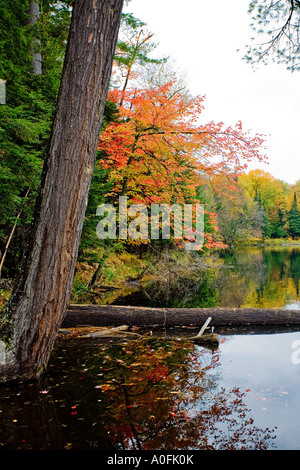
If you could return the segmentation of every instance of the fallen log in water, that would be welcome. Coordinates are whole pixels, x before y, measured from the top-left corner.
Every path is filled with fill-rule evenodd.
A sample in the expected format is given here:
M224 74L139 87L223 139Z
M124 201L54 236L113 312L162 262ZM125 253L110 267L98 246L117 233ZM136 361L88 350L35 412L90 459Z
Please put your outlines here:
M128 331L129 327L128 325L120 325L122 326L114 327L80 326L64 328L60 328L59 333L61 337L69 339L70 338L90 338L94 339L123 337L124 338L128 338L130 334L132 339L137 339L144 338L149 335L152 336L152 331L149 332L143 335L133 332ZM204 324L199 332L196 336L187 336L183 339L196 342L198 344L207 346L215 350L219 344L219 339L218 335L214 334L212 328L212 332L208 334L204 334L205 330L206 330L211 319L211 317L209 317ZM177 336L175 339L180 339Z
M152 338L152 331L145 334L140 334L128 331L128 325L122 325L118 327L90 327L84 326L65 328L61 328L59 331L59 338L66 339L75 339L77 340L81 338L99 339L108 338L122 339L127 341L148 338ZM219 342L219 336L213 333L203 334L194 336L172 337L168 337L169 340L172 339L178 340L183 339L188 341L192 341L200 345L205 346L213 350L217 349Z
M208 317L211 317L211 322L214 327L219 326L224 326L228 327L235 326L261 325L278 326L282 325L291 326L300 325L300 310L269 309L247 308L160 308L104 305L69 305L66 316L62 325L65 328L83 325L100 326L117 326L121 325L138 326L162 326L164 327L189 325L198 326L202 326Z
M200 336L195 336L187 337L187 339L194 342L199 344L200 345L208 346L214 348L212 347L217 347L219 344L219 337L218 335L214 333L209 333L211 334L207 334Z
M137 333L131 332L128 331L129 327L128 325L122 325L117 327L106 327L84 326L64 328L60 328L59 332L63 337L68 338L103 338L119 337L123 335L127 336L131 335L135 337L141 337L141 335Z

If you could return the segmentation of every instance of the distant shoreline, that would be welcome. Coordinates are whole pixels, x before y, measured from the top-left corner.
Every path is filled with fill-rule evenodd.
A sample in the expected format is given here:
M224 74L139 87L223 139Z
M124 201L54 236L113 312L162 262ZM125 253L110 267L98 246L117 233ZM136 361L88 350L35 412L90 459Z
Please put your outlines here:
M232 246L234 248L241 247L239 248L246 247L256 246L259 247L264 247L268 246L273 247L279 246L280 247L295 247L299 246L300 248L300 240L284 239L268 239L264 240L258 239L249 239L251 240L244 241L240 243L237 243Z

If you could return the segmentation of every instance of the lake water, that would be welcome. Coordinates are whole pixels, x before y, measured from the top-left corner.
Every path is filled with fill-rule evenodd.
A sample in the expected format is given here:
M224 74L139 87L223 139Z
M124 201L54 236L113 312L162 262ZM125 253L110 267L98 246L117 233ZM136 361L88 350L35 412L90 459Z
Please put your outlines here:
M135 341L119 341L58 338L50 362L47 376L43 376L39 382L18 387L5 385L0 386L0 450L74 449L79 450L138 450L259 449L300 450L300 331L285 329L269 333L262 329L258 331L219 330L220 342L217 350L212 351L186 340L186 336L196 333L191 327L162 331L154 330L152 336ZM203 305L237 307L250 306L291 308L299 306L299 248L260 249L238 250L233 254L226 254L217 261L222 266L210 272L208 280L200 276L200 287L196 288L192 281L188 290L178 290L176 302L169 297L169 304L199 306L202 297Z
M225 253L222 257L224 261L223 267L219 271L214 285L218 293L218 301L220 305L231 307L277 308L300 309L299 285L300 277L300 247L290 246L282 246L280 247L269 247L259 248L237 249L230 253Z
M127 304L134 305L163 307L224 307L237 308L242 307L300 309L299 283L300 279L300 246L292 246L270 247L261 247L237 248L231 252L227 251L221 252L210 261L211 267L203 272L203 268L190 270L188 265L185 270L173 263L163 272L158 272L158 278L144 283L143 290L136 289L129 293L125 291L120 293L119 297L114 296L111 301L116 304L123 305ZM210 260L204 259L205 263Z
M259 449L296 450L300 448L300 405L299 400L300 378L300 332L266 334L220 335L221 343L215 352L181 339L187 329L171 333L174 338L153 337L137 341L127 341L120 343L59 339L52 356L48 376L39 382L21 387L0 386L0 441L2 450L24 449L123 450L138 450Z

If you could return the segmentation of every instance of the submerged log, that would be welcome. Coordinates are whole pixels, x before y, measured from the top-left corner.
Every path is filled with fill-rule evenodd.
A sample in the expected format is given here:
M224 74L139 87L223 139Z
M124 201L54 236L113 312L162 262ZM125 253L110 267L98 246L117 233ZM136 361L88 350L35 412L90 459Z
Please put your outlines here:
M224 326L228 327L235 326L261 325L276 326L284 325L289 326L300 326L300 310L268 309L246 308L160 308L106 305L70 305L62 325L65 328L83 325L102 326L117 326L121 325L136 326L159 326L164 327L189 325L198 326L202 326L208 317L211 317L211 322L213 326Z
M152 336L152 331L145 334L139 334L135 332L128 331L129 327L128 325L120 325L122 326L114 327L80 326L64 328L60 328L59 332L59 336L65 338L90 338L94 339L122 337L126 339L142 339L149 335ZM182 339L192 341L212 349L213 350L217 348L219 344L219 339L218 335L213 333L213 327L211 333L203 334L207 326L211 319L211 317L209 317L196 336L184 336ZM168 337L168 339L181 339L177 337Z
M94 327L96 326L85 327L87 326L81 327L61 328L59 331L60 336L67 338L109 338L116 337L125 336L141 337L141 335L137 333L128 331L129 327L128 325L122 325L117 327Z
M216 345L216 347L219 343L219 337L218 335L214 333L209 333L211 334L207 334L199 336L193 336L187 337L187 339L195 342L201 345Z

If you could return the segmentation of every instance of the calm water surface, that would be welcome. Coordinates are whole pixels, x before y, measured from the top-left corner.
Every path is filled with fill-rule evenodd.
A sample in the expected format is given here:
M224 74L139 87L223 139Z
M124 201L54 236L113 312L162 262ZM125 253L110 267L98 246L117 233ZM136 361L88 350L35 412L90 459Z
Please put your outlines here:
M259 248L237 249L230 253L224 254L222 257L224 261L223 268L219 269L215 281L214 285L218 293L218 303L223 306L234 307L275 308L300 309L299 285L300 277L300 247L286 246L281 247L271 247Z
M236 308L243 307L300 309L299 283L300 279L300 246L292 246L270 247L260 247L238 248L230 252L220 252L218 256L203 261L213 266L205 271L186 268L185 272L176 268L176 264L170 262L170 271L159 275L159 279L146 282L143 290L136 289L129 293L124 291L117 298L115 292L111 299L108 294L104 300L108 303L163 307L225 307Z
M152 450L215 449L287 449L292 450L300 448L300 407L299 400L300 378L300 332L268 334L221 335L221 342L217 351L211 351L184 340L152 337L137 341L129 341L117 344L109 342L98 343L85 340L58 340L50 364L48 377L39 383L16 388L4 386L0 387L0 429L1 449L60 449L97 450L148 449ZM184 334L183 329L175 333L175 339Z
M117 343L109 341L71 340L59 337L53 352L48 372L39 382L18 387L0 385L0 450L35 449L121 450L126 449L174 450L193 449L261 449L300 450L300 331L267 332L263 331L218 331L221 340L218 349L214 351L203 348L183 339L187 334L196 332L187 327L179 330L154 331L152 336L136 341ZM203 307L257 307L300 308L299 288L300 272L300 249L295 247L252 248L222 254L217 260L216 267L204 274L193 271L158 284L146 286L151 300L137 292L115 299L116 303L139 305Z

